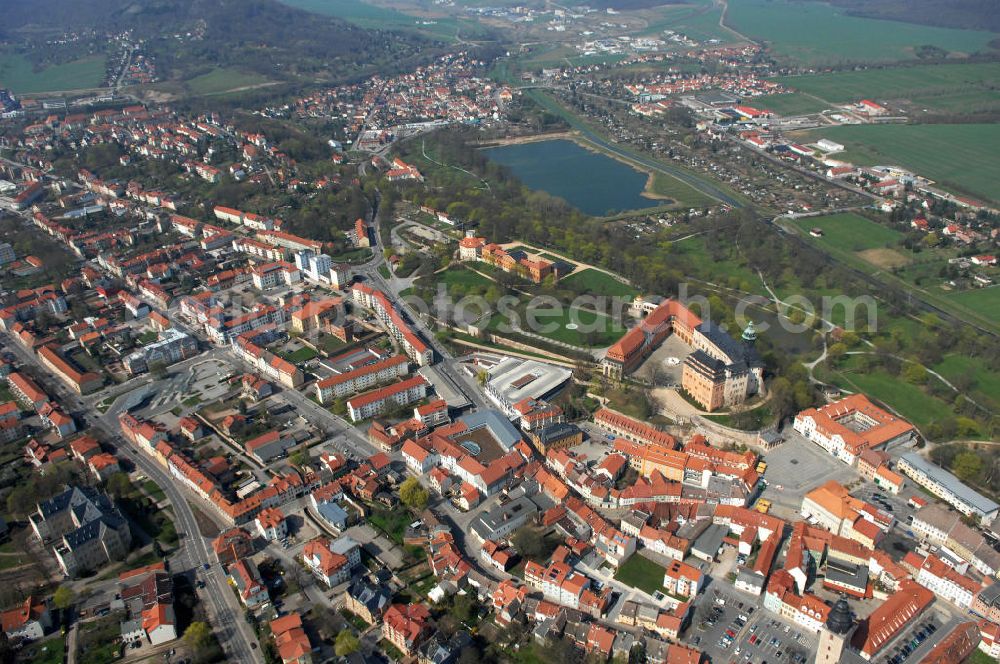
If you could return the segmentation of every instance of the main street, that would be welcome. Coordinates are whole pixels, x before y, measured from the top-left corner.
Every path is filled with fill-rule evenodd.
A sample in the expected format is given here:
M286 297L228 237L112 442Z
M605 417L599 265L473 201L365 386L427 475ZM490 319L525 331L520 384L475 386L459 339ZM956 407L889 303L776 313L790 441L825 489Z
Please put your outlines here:
M356 267L355 272L384 292L394 307L408 319L416 330L432 348L440 361L434 367L451 380L469 401L478 409L491 408L479 387L468 373L448 350L438 342L433 333L425 323L399 295L397 290L379 273L378 268L386 262L380 247L374 247L372 259ZM377 207L374 216L374 237L381 240L379 213Z
M6 347L17 356L21 363L34 368L34 373L44 377L44 387L62 398L98 438L115 445L117 455L128 459L150 479L162 489L173 507L177 531L180 537L180 549L175 553L171 562L173 571L192 570L204 580L208 603L208 613L221 647L231 661L248 662L262 662L255 637L246 621L242 619L243 611L228 584L221 566L213 563L214 558L209 543L200 533L196 519L190 505L174 480L168 476L161 466L150 457L133 449L118 432L117 409L111 408L102 416L98 416L93 408L87 405L20 344L13 341L9 335L3 334L2 338Z

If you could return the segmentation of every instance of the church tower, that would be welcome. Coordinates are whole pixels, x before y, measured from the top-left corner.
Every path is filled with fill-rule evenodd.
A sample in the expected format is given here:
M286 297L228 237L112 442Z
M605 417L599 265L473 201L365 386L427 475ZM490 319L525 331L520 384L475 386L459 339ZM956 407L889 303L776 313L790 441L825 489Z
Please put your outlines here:
M757 339L757 332L752 320L750 320L742 333L741 338L744 344L750 346L754 345Z
M830 611L827 622L821 632L816 656L814 660L815 664L839 664L845 646L854 630L855 624L851 611L844 596L842 594Z

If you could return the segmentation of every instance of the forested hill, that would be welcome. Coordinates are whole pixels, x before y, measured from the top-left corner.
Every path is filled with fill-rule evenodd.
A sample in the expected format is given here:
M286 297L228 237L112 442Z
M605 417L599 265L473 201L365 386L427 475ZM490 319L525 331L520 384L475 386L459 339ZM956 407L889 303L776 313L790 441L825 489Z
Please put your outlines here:
M0 39L16 44L63 32L132 30L134 36L147 40L159 58L158 64L170 69L182 69L194 63L222 66L235 65L271 76L290 75L316 75L363 65L391 69L405 62L430 45L419 37L378 30L367 30L332 17L321 16L285 5L273 0L34 0L6 3L4 20L0 24Z
M822 0L845 10L852 15L884 19L942 27L982 30L1000 32L1000 13L997 0Z

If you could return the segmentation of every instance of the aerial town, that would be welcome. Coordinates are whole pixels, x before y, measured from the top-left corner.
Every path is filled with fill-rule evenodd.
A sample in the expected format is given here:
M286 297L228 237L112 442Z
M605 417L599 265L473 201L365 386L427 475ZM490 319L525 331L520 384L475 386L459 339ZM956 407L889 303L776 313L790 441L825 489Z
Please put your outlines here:
M936 41L906 46L922 62L881 68L819 64L773 40L746 37L737 2L648 7L456 6L455 2L368 4L347 17L261 0L259 16L234 15L233 33L287 14L289 30L233 45L212 11L189 22L131 8L111 23L31 34L37 24L12 14L19 48L0 56L0 661L51 664L130 662L350 663L951 664L1000 661L1000 315L996 307L1000 222L991 164L975 175L856 138L876 132L947 127L953 138L995 126L993 98L967 112L936 107L945 93L873 95L859 82L936 67L995 68L994 50L976 51L965 64L939 62ZM309 31L357 41L357 54L332 49L310 59ZM819 90L824 77L839 77L849 96Z

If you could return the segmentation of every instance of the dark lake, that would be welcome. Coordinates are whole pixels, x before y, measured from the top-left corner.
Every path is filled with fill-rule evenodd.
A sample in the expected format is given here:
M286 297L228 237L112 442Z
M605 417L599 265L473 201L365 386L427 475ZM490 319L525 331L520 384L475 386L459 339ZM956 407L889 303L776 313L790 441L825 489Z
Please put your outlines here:
M649 176L607 156L587 150L572 141L562 139L494 147L485 150L490 159L509 167L526 186L562 198L581 211L592 216L606 216L613 212L641 209L656 206L661 202L641 196Z

